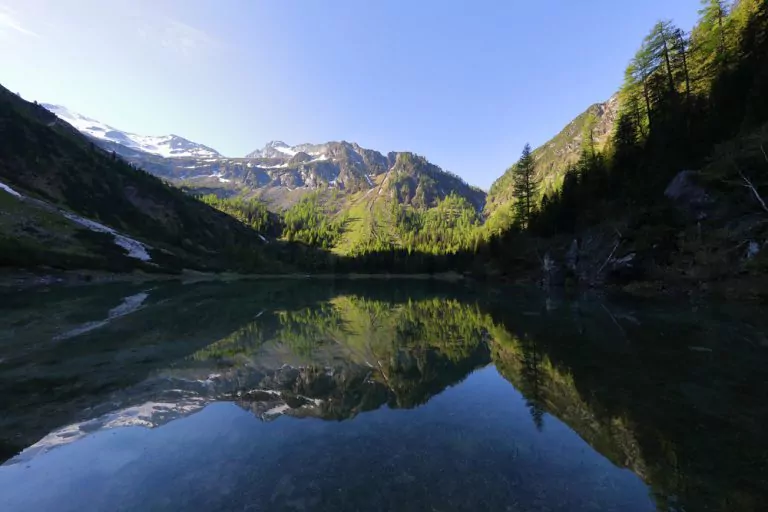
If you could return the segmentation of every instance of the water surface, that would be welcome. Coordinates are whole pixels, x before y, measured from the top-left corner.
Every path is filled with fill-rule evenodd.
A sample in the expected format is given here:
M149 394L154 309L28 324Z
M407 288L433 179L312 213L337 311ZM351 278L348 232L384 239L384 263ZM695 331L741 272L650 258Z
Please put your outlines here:
M499 289L413 282L295 282L137 286L119 285L16 293L0 296L0 459L0 509L5 510L622 510L761 510L768 498L768 444L763 433L768 414L766 315L758 308L594 300L553 300L530 290Z

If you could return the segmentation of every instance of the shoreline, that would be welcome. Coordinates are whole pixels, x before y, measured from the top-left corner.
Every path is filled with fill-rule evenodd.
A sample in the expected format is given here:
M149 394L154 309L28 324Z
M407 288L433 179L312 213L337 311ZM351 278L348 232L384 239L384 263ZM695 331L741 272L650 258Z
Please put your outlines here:
M50 287L72 287L113 284L134 284L172 282L187 284L210 282L275 281L298 280L329 281L347 280L359 281L438 281L447 283L488 282L488 276L469 275L451 271L431 274L423 273L406 274L398 273L332 273L240 274L233 272L205 272L186 270L176 274L143 272L117 273L83 270L52 271L6 270L0 270L0 293L10 293ZM676 282L659 280L637 281L621 285L607 285L596 288L576 288L576 290L592 290L605 293L617 293L642 299L660 298L664 297L690 300L695 298L704 299L714 299L750 303L765 303L768 279L741 276L733 279L714 281ZM516 280L497 276L492 283L496 285L513 284L534 284L535 280L523 278ZM568 293L568 287L553 287L550 292L560 291Z
M14 271L0 271L0 291L26 290L39 287L58 286L82 286L118 283L138 284L150 282L168 282L177 281L183 284L218 281L226 282L249 281L300 280L304 279L319 280L375 280L379 281L396 280L408 280L458 282L467 279L464 275L454 272L447 272L432 274L421 273L411 274L368 273L322 274L293 273L285 274L240 274L232 272L213 273L185 270L178 274L148 273L139 271L128 273L115 273L96 271L71 270L54 272Z

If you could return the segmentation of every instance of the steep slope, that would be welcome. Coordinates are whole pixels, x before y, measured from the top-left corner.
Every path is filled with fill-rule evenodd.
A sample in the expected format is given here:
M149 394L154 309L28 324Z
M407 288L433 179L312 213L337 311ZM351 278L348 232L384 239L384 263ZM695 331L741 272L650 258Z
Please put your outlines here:
M478 188L470 186L457 176L443 170L437 166L427 161L424 157L407 152L397 154L393 165L383 180L382 185L398 203L419 208L434 207L441 200L453 193L465 198L480 211L483 207L486 194Z
M552 139L535 150L533 154L535 159L538 171L542 179L542 188L547 189L560 186L564 172L579 159L583 142L585 128L592 122L591 131L597 149L601 149L605 144L613 131L618 112L619 102L618 93L605 102L594 104L572 121Z
M89 140L41 106L27 102L0 86L0 181L4 185L0 195L2 210L0 218L0 265L20 267L47 265L62 268L100 268L112 270L127 270L138 267L147 270L175 270L183 267L204 269L249 268L254 270L274 264L264 256L259 235L234 220L93 145Z
M553 191L560 187L566 170L578 161L581 153L585 130L591 125L591 133L597 149L602 148L612 133L618 113L619 99L617 93L606 102L594 104L573 120L553 138L533 151L537 172L540 179L542 191ZM513 185L513 167L510 167L503 175L492 184L488 194L485 210L486 214L490 215L508 205L512 199Z

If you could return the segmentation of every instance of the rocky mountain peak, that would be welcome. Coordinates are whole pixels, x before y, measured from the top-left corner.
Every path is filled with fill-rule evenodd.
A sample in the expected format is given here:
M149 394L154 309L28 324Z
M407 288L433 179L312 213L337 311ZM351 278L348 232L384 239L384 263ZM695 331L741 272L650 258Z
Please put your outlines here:
M59 105L43 103L43 107L54 114L62 121L67 123L88 137L107 145L117 144L134 151L138 151L166 158L210 158L221 157L219 152L207 146L189 140L185 138L174 134L157 136L140 135L124 131L73 111ZM105 149L115 149L110 146Z

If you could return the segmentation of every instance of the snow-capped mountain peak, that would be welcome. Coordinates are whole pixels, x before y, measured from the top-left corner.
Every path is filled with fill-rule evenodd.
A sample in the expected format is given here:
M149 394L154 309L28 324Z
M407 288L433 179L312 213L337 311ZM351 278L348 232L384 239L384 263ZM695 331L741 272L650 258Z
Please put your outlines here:
M248 158L283 158L287 157L289 158L295 156L298 151L296 148L290 146L282 141L277 140L268 142L262 149L254 151L245 156Z
M120 144L132 149L168 158L213 158L221 156L218 152L211 148L176 135L150 136L135 134L123 131L101 122L72 111L62 106L43 103L43 107L55 114L58 118L68 123L82 133L99 140Z
M338 145L339 143L330 142L322 144L309 144L307 143L291 146L282 141L269 141L264 147L247 154L244 158L276 158L281 159L290 158L301 152L309 155L313 157L319 157L329 152L329 148L334 145ZM356 146L358 150L360 146L350 145L350 147Z

